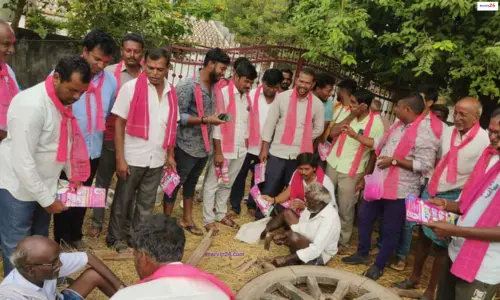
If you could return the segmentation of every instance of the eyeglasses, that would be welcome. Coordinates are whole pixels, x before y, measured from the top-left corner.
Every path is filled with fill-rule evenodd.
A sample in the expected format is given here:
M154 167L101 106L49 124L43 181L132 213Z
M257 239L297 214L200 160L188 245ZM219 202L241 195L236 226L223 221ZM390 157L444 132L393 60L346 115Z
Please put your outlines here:
M61 263L60 258L59 260L59 256L57 259L50 263L46 263L42 264L43 263L34 263L28 265L37 266L41 266L50 267L54 268L59 266Z
M487 129L488 134L492 137L497 137L497 139L500 135L500 131L494 131L490 129Z

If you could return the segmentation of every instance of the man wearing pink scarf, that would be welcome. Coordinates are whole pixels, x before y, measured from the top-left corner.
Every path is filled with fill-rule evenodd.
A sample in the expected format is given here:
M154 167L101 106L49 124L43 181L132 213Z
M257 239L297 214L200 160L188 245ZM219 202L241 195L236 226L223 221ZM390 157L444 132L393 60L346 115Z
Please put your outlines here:
M120 88L127 82L132 80L138 77L142 71L141 61L144 54L144 41L141 35L134 33L129 33L124 36L122 40L121 55L122 59L119 63L106 67L105 70L113 74L117 82L117 87L114 95L117 96ZM106 120L106 129L104 133L104 138L101 156L99 162L99 166L96 175L96 187L104 188L108 189L116 168L115 151L114 138L116 115L110 114ZM105 208L93 208L92 223L92 227L90 231L90 236L95 237L101 233L103 227L105 212ZM132 219L133 211L131 205L125 226L128 228Z
M185 235L183 230L178 224L175 219L161 215L157 215L148 218L140 228L134 229L132 239L135 267L141 281L117 292L111 299L116 300L126 300L133 299L137 300L156 299L179 299L202 300L208 299L221 300L234 300L235 296L228 287L214 276L189 265L185 265L181 261L183 257L185 244Z
M443 272L440 278L437 295L437 300L460 300L471 299L492 300L500 283L500 262L498 258L500 253L500 195L499 191L500 183L500 163L499 159L500 141L500 109L496 109L491 116L488 132L491 145L483 151L462 191L458 202L451 202L437 197L428 201L449 212L460 215L457 225L441 222L426 224L440 239L452 238L448 248L448 258L441 268Z
M157 48L146 51L144 70L137 79L127 82L121 89L111 112L117 116L115 125L116 171L119 178L111 209L110 220L106 242L108 247L113 248L118 252L127 251L127 246L124 242L130 240L130 232L124 232L124 224L132 201L136 198L132 225L133 229L137 229L153 211L155 201L165 163L168 169L176 170L176 162L174 156L174 149L176 142L177 123L180 119L176 89L166 81L169 68L169 54L166 49Z
M71 110L71 105L77 101L88 87L91 78L89 65L84 59L76 56L62 58L57 65L53 74L47 77L45 81L16 95L11 103L7 117L7 122L9 133L7 137L0 145L0 239L2 243L4 274L7 275L12 269L9 257L18 243L26 237L32 235L42 235L47 237L51 214L58 214L67 208L56 198L57 182L63 168L70 179L83 182L90 176L88 156L83 138Z
M19 87L17 83L15 75L12 69L6 63L9 58L14 52L15 36L14 32L8 23L0 19L0 143L7 135L7 111L12 99L19 91Z
M116 81L112 73L103 70L109 64L111 55L115 52L116 44L110 35L100 29L96 29L88 33L83 42L83 52L82 57L90 64L92 75L92 79L88 89L81 97L80 101L76 102L73 106L73 112L84 138L88 153L88 159L90 163L91 170L89 178L83 182L83 186L91 186L93 182L98 167L101 154L105 127L105 121L110 112L115 98L116 86ZM65 212L54 217L54 237L57 243L65 245L80 250L87 248L82 239L82 227L86 211L86 207L74 207L69 209ZM64 174L61 178L65 179L68 174Z
M290 181L297 165L296 159L298 154L306 152L313 153L313 140L323 133L324 125L324 109L323 104L311 91L314 85L315 73L313 69L303 69L297 78L295 88L278 94L269 112L262 134L262 144L259 157L262 162L267 162L264 187L261 193L275 198Z

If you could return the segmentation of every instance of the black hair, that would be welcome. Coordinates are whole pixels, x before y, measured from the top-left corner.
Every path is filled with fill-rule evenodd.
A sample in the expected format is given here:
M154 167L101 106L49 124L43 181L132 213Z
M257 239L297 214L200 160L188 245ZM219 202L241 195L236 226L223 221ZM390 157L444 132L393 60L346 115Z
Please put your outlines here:
M139 228L135 229L132 238L133 247L138 251L142 251L143 252L152 258L158 263L176 262L181 261L184 252L185 242L185 235L183 230L177 223L175 218L168 217L161 214L157 214L149 217Z
M347 79L341 80L337 86L339 88L341 88L347 90L350 94L354 94L356 92L357 88L357 83L355 80L348 78Z
M143 37L138 33L128 33L123 37L122 42L122 46L127 41L132 41L141 44L141 47L144 48L145 44Z
M230 63L230 59L228 55L225 52L219 48L213 48L207 52L205 57L203 66L207 66L210 61L221 63L227 65L231 64Z
M449 115L449 109L446 105L440 104L433 104L430 108L430 110L434 112L435 111L442 112L444 115L445 120L447 120Z
M308 152L304 152L299 154L296 159L297 161L297 167L301 166L302 165L306 165L308 164L315 168L318 166L318 160L317 155Z
M313 77L313 81L314 81L316 76L316 72L311 68L306 68L302 69L300 73L302 73Z
M490 117L490 119L496 118L496 117L500 116L500 107L497 107L492 113Z
M418 94L419 95L415 95L405 98L404 98L399 101L403 101L414 113L418 115L422 114L425 108L425 103L422 96Z
M264 72L264 74L262 80L263 81L270 86L276 86L280 84L283 80L284 78L282 72L278 69L269 69Z
M245 77L249 79L250 80L255 80L257 77L257 72L255 66L249 61L243 61L241 62L240 62L235 70L235 73L240 77Z
M55 68L54 73L58 73L61 82L67 82L71 81L71 77L73 73L79 73L81 81L86 84L90 82L91 78L91 69L89 65L85 59L77 55L70 56L66 56L60 59Z
M107 33L101 29L94 29L88 33L85 37L83 41L83 45L88 51L92 51L93 49L97 47L104 52L105 55L110 55L114 53L116 49L116 44L113 38Z
M251 65L251 61L246 57L243 56L236 58L233 63L233 68L236 69L237 69L240 64L245 63L250 63Z
M290 77L293 77L293 71L289 68L285 68L281 69L282 74L283 73L286 73L290 74Z
M371 91L364 89L359 89L361 90L357 90L353 95L356 99L359 104L366 104L369 108L375 96Z
M316 74L315 79L315 88L323 88L328 85L329 85L333 87L335 84L335 78L331 75L330 74L325 72L321 72L321 73Z
M427 85L422 85L417 89L417 93L419 94L421 93L425 95L425 101L432 101L436 102L438 99L438 91L436 87L435 86Z
M170 60L170 58L169 51L163 48L154 48L152 49L148 49L145 54L144 59L144 61L147 61L148 58L155 61L161 59L163 56L166 60L167 66L168 67Z

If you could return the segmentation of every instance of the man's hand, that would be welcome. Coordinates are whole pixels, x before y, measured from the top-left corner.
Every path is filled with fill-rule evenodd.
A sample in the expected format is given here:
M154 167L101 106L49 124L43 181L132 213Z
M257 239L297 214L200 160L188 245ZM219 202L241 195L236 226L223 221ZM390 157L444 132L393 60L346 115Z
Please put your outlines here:
M116 172L117 174L121 179L126 180L128 176L129 174L130 176L130 170L128 165L125 159L119 159L116 166Z
M274 201L274 197L271 197L267 195L261 195L261 199L271 203L275 202Z
M215 126L219 126L219 125L227 123L224 121L219 119L218 117L218 113L216 113L214 114L203 118L206 124L210 124Z
M442 210L446 210L447 204L447 200L440 198L434 198L427 200L427 202L434 205L440 209Z
M458 236L459 236L458 232L460 231L460 227L449 223L443 222L433 222L431 223L423 224L423 225L428 227L432 230L433 230L437 237L441 239L443 239L447 237Z
M282 267L287 265L288 264L288 260L287 256L278 256L280 257L276 257L271 263L277 267Z
M177 172L176 169L176 162L174 156L170 155L167 155L166 163L165 164L167 169L172 171Z
M362 176L356 185L355 189L355 193L359 193L360 191L364 189L365 185L365 183L364 176Z
M216 153L214 157L214 162L216 167L222 168L224 163L224 157L222 153Z
M295 210L297 209L301 211L305 209L305 202L299 199L295 199L291 201L291 203L290 208Z
M358 117L365 112L368 108L368 106L364 103L361 104L355 107L351 110L351 114L355 115L354 116Z
M394 158L385 156L380 156L377 160L377 167L380 169L386 169L392 166L392 162Z
M354 139L356 139L357 133L347 124L345 124L341 126L341 132L345 133L350 137Z
M264 162L267 161L268 155L268 149L264 149L266 148L262 149L261 149L259 157L260 161L260 162Z
M50 206L43 208L50 214L55 214L60 213L67 210L68 209L60 200L56 199Z
M82 185L82 182L80 181L75 181L71 180L70 183L71 184L75 186L78 191L79 187L80 189Z

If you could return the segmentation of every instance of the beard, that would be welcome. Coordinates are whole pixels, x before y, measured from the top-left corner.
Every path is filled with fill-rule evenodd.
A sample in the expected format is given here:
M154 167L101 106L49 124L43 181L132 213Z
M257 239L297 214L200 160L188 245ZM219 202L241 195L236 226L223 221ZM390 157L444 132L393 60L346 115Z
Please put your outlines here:
M216 71L212 71L209 75L209 80L210 78L211 83L215 83L219 81L220 77L219 79L217 75L215 72Z

